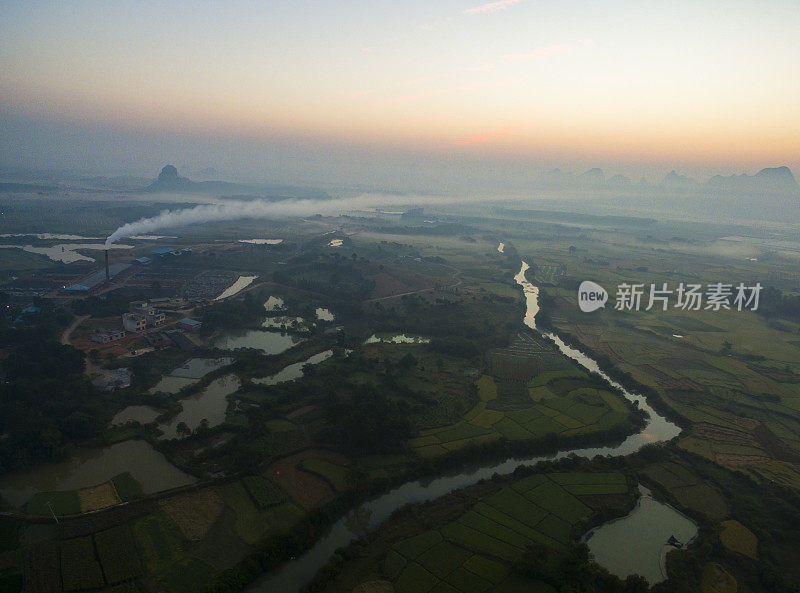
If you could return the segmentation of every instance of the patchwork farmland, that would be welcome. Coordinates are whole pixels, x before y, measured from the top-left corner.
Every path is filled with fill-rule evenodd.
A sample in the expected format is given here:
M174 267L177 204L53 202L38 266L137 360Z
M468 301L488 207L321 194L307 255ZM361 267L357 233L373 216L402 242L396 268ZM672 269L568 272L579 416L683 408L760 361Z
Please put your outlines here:
M490 356L492 374L480 377L477 382L478 403L458 423L422 430L419 436L408 443L418 455L425 457L440 456L468 445L504 439L515 441L541 439L549 434L569 436L608 430L623 425L629 417L629 409L623 397L609 391L572 362L556 352L540 337L534 337L529 334L520 334L508 348L493 352Z
M119 592L166 589L178 593L190 593L205 588L213 579L214 574L233 567L266 538L289 533L306 514L275 481L260 475L251 475L235 481L176 494L155 502L143 500L98 513L65 518L57 526L33 524L18 528L6 519L2 532L13 535L12 547L18 538L43 540L39 544L27 546L19 564L26 592L99 590ZM72 491L64 501L57 501L62 510L78 502L78 495ZM123 479L128 494L135 491L138 485ZM107 482L103 488L109 488L113 482Z
M389 582L396 593L423 593L444 591L450 593L480 593L555 592L549 584L523 576L513 568L532 544L563 552L586 528L593 515L600 509L617 508L620 512L633 504L633 490L628 478L623 473L554 472L547 474L535 474L497 486L474 487L476 499L462 508L458 495L454 501L433 503L430 510L418 523L423 525L440 516L439 524L409 535L406 523L416 519L399 517L387 530L405 534L402 538L387 534L385 540L379 536L369 549L376 548L362 564L348 573L347 579L371 578L359 585L366 591ZM342 579L330 584L325 592L336 593L353 590L354 582ZM453 514L448 506L461 509Z

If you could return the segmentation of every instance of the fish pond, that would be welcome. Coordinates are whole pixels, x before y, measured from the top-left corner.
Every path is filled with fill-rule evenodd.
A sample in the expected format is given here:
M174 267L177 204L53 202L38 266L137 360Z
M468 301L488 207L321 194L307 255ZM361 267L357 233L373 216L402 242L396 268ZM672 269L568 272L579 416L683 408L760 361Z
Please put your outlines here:
M698 529L694 522L668 505L658 501L648 495L641 497L635 509L628 515L595 528L588 536L587 544L595 561L622 579L631 574L639 574L645 577L651 585L666 579L664 568L665 554L672 548L666 544L673 537L683 546L697 535Z
M161 438L170 439L179 437L177 427L181 422L185 423L190 430L196 430L204 419L208 421L209 427L214 427L224 422L228 405L227 396L236 391L240 385L238 378L234 375L226 375L212 381L205 387L197 393L181 400L182 411L166 423L157 427L165 433Z

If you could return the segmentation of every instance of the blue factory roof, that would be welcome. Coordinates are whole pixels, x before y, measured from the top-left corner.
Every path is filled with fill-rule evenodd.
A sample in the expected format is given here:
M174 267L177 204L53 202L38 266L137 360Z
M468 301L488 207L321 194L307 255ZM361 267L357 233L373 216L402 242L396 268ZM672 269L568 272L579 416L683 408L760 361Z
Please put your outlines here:
M164 247L160 248L154 249L152 253L158 255L163 255L170 254L177 251L175 248L169 247Z
M63 289L69 291L85 292L91 290L105 282L105 268L103 266L94 272L82 278L75 283ZM118 274L130 267L129 263L115 263L109 265L109 274L112 279Z
M199 321L194 319L188 318L184 318L179 320L179 323L185 325L193 327L196 327L202 325L202 322Z

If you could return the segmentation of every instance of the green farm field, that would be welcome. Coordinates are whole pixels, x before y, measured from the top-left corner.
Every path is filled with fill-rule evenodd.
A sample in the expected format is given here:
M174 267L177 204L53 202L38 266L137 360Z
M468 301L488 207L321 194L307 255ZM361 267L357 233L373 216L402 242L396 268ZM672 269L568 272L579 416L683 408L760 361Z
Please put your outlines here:
M420 436L410 441L411 448L423 457L442 455L468 445L502 439L517 441L541 439L551 434L568 436L606 430L623 425L629 419L629 412L625 402L620 396L594 386L585 373L576 369L571 371L545 371L527 384L513 385L520 393L509 407L509 396L502 394L498 398L498 385L504 381L484 374L477 382L479 401L459 423L421 431ZM565 378L573 379L569 392L559 389L558 381Z
M507 480L504 485L467 488L466 492L473 491L475 497L460 497L433 503L420 511L426 518L416 522L414 514L394 520L380 530L370 545L368 555L355 561L323 590L327 593L350 591L359 581L389 580L397 593L414 593L418 591L452 591L465 593L534 591L549 592L556 590L546 583L518 574L514 567L530 545L542 545L555 550L563 550L582 530L596 510L581 501L581 496L590 495L594 504L606 497L610 506L621 509L634 502L629 479L622 473L560 472L551 474L538 473L522 478ZM429 524L431 520L436 524L431 528L410 534L415 525Z
M553 285L543 286L550 320L559 334L653 391L676 413L690 424L679 445L726 467L747 473L758 480L800 489L800 343L797 339L800 325L796 319L778 319L749 310L685 310L675 306L675 294L666 312L658 304L646 312L649 285L661 286L666 281L673 291L680 282L705 285L721 282L777 287L790 294L795 291L796 263L785 257L743 258L722 254L718 241L699 242L691 251L676 242L670 243L671 251L647 241L598 232L581 238L550 242L546 249L540 241L514 241L521 255L536 253L528 263L564 269L564 277ZM588 278L607 288L611 297L606 308L591 314L582 313L577 306L577 282ZM624 283L643 283L645 291L640 311L614 310L617 285ZM546 403L546 392L534 391L534 395ZM762 298L760 309L775 305Z

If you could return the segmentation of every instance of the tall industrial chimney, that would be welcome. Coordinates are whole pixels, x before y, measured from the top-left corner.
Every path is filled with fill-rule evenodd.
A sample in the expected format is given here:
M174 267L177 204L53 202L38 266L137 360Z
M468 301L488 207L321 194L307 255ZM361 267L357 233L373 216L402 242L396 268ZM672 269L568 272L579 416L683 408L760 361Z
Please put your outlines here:
M109 258L109 251L107 248L105 251L105 260L106 278L106 282L109 283L110 281Z

